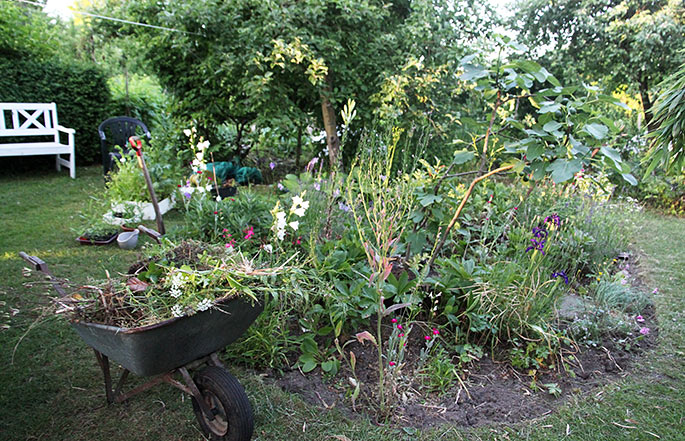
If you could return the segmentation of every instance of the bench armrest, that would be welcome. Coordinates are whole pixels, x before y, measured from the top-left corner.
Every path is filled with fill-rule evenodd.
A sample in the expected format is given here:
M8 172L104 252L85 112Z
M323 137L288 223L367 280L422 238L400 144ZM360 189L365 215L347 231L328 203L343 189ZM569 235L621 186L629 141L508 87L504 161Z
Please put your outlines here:
M60 131L68 133L73 134L75 133L75 129L69 128L64 127L58 124L57 129Z

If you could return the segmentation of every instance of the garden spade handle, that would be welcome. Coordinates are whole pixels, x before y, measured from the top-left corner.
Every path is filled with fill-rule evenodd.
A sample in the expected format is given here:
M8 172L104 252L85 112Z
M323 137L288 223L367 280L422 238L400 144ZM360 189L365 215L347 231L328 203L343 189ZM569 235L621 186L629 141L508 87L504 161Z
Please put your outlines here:
M165 228L155 192L152 183L151 179L142 154L142 142L140 138L136 136L131 136L129 139L130 146L135 150L138 161L138 163L142 170L151 198L156 217L157 228L158 228L160 234L165 234Z

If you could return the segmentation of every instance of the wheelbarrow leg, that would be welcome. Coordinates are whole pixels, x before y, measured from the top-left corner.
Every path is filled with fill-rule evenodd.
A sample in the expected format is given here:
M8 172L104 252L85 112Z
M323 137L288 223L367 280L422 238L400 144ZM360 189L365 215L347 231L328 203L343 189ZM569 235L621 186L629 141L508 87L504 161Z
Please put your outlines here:
M110 366L109 362L108 357L98 351L94 349L95 355L99 365L103 373L105 385L106 399L108 404L114 403L114 393L112 390L112 384L110 370ZM118 390L122 383L121 380L118 386Z

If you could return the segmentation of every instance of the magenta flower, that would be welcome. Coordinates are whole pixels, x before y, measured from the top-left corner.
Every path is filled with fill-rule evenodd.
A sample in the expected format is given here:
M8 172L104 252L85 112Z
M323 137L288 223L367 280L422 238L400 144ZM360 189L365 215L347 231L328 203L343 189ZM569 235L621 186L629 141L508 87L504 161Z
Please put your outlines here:
M396 318L392 318L391 321L392 323L396 323L397 321L397 319Z
M652 294L657 294L659 292L658 288L655 288L652 292Z
M397 329L402 330L403 329L401 324L398 324L397 327Z
M650 332L650 328L646 327L642 327L639 332L643 335L648 335Z
M439 335L439 330L437 328L433 328L433 335L437 335L435 336Z
M400 333L399 336L400 338L404 337L404 333Z
M640 323L644 322L646 320L642 317L644 316L639 315L637 316L636 317L636 321Z
M253 228L251 225L249 228L243 231L246 234L244 238L246 240L250 240L254 234Z
M391 367L394 366L395 366L395 362L394 361L390 361L389 364Z
M431 338L431 336L427 335L423 338L427 341L429 341Z

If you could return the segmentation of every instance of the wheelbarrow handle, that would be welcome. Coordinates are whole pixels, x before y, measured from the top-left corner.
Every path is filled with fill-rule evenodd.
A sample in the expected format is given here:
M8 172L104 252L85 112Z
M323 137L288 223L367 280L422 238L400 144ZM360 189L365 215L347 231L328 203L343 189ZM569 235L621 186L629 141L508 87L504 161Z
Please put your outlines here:
M43 272L49 271L45 262L39 258L35 256L31 256L26 253L22 251L19 252L19 256L32 265L35 270Z
M55 278L44 261L38 257L29 255L23 251L19 252L19 256L23 258L27 262L32 265L35 270L42 272L47 276L54 289L58 292L61 297L67 296L67 294L61 286L59 281L55 279Z
M138 225L137 229L146 234L153 239L159 244L161 244L161 240L162 234L158 232L143 225Z

